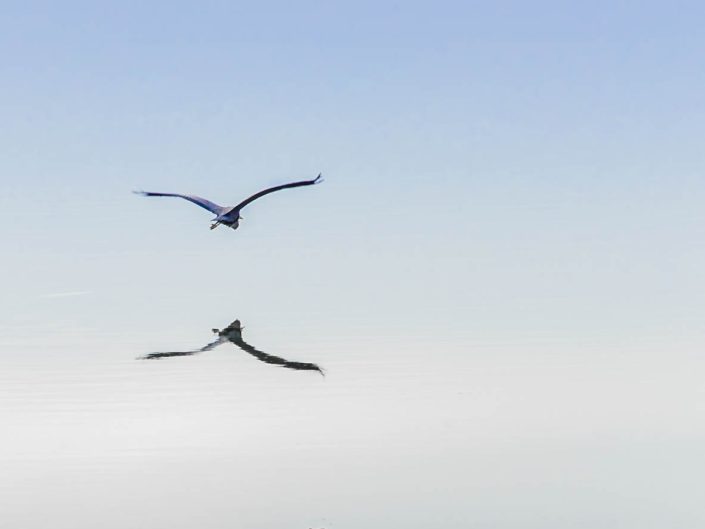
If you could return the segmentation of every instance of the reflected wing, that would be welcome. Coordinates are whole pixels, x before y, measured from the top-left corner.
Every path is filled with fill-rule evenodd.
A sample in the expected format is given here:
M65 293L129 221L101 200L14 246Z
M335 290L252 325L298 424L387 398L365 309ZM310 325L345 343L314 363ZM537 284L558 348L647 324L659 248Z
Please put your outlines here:
M281 185L263 190L249 197L234 207L229 210L231 211L238 211L259 198L268 194L285 189L297 187L313 185L322 182L321 173L315 179L303 181L299 181Z
M206 199L197 196L191 195L168 193L164 193L140 191L134 191L134 193L144 196L174 197L185 199L213 213L219 215L225 208L214 203Z
M197 351L200 352L209 351L222 344L227 342L228 340L223 337L219 336L218 339L206 345Z
M201 350L192 350L194 351L174 352L157 352L148 354L144 356L140 357L140 359L158 359L170 357L188 356L197 354L201 352Z
M259 360L266 363L276 365L290 369L299 370L307 370L316 371L323 375L324 375L323 370L315 364L302 362L290 361L283 358L268 354L258 350L254 347L240 339L238 340L230 340L236 345L243 350L255 357Z
M218 339L210 343L199 349L189 351L177 352L158 352L147 354L139 359L158 359L170 357L189 356L214 349L216 347L228 341L220 336Z

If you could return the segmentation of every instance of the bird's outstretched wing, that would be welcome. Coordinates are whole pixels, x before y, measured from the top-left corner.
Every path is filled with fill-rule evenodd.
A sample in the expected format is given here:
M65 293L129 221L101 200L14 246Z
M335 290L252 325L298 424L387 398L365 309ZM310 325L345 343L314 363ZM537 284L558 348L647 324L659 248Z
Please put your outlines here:
M226 208L225 208L206 199L194 195L190 195L170 193L164 193L140 191L134 191L134 193L144 196L174 197L182 198L191 202L219 216Z
M261 191L251 196L232 208L228 211L239 211L252 202L266 195L280 190L297 187L313 185L322 182L321 173L316 178L311 180L299 181L272 187Z
M230 341L246 352L263 362L276 365L287 368L297 370L310 370L319 372L322 375L324 375L323 370L315 364L302 362L290 361L283 358L268 354L255 348L241 339L231 339Z

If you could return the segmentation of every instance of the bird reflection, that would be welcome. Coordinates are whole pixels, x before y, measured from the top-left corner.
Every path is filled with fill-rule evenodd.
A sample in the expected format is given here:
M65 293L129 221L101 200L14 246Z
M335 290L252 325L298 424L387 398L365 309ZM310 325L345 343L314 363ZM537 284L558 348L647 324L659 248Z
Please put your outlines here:
M216 329L212 329L214 333L218 336L216 340L198 349L188 351L170 352L160 352L150 353L140 358L145 359L159 359L171 357L189 356L211 350L225 343L230 342L234 344L244 351L261 361L269 364L276 365L290 369L316 371L323 375L323 370L317 365L312 363L292 361L260 351L253 346L245 342L242 337L242 331L244 328L239 320L236 320L222 330Z

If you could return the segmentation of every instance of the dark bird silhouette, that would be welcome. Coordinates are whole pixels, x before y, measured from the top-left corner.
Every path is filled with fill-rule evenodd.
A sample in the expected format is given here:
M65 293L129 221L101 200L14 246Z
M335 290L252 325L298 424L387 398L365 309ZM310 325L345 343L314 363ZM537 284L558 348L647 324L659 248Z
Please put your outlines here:
M239 221L244 218L240 215L241 210L252 202L268 194L285 189L312 185L323 182L320 172L315 179L289 183L265 189L255 194L244 200L235 206L222 206L203 198L193 195L170 193L139 191L134 191L134 193L144 196L171 197L176 197L185 199L217 215L212 221L211 230L222 224L236 230L239 225Z
M292 361L260 351L253 346L245 342L242 337L243 328L239 320L236 320L222 330L216 329L211 330L219 336L216 340L198 349L188 351L170 352L157 352L148 354L139 358L144 359L159 359L171 357L188 356L211 350L225 343L230 342L234 344L244 351L261 361L269 364L276 365L290 369L316 371L323 375L323 370L317 365L312 363Z

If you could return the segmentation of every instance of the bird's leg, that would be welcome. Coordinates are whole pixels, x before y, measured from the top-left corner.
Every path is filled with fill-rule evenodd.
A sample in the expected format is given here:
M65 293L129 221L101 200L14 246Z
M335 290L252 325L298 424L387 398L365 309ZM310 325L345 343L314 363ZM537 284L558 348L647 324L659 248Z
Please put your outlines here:
M220 225L220 222L214 222L210 227L211 231L212 230L216 228Z

